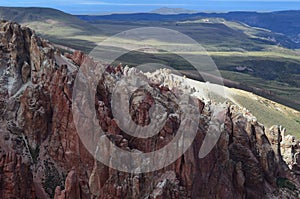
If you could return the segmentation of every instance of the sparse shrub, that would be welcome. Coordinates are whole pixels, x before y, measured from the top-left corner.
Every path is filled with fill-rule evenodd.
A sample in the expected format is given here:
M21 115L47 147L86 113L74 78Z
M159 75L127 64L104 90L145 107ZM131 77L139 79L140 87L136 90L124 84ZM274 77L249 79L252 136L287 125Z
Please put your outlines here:
M294 191L298 188L295 187L297 186L295 185L286 178L284 178L278 177L276 183L277 181L277 186L280 188L286 188L292 191Z

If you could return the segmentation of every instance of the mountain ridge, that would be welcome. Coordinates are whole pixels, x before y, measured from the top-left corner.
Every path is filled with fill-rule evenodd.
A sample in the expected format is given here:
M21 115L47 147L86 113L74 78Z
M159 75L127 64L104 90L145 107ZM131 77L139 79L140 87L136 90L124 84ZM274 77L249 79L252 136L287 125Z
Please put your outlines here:
M197 86L182 77L177 80L173 78L169 70L164 69L149 73L142 73L133 68L120 66L116 67L94 62L92 58L79 51L63 54L49 42L39 37L31 29L5 21L0 21L1 58L0 66L3 70L0 79L0 180L0 198L24 198L86 199L129 198L162 198L179 199L215 197L220 198L281 198L288 197L294 199L298 198L300 183L300 153L299 142L292 136L286 135L283 127L277 126L267 129L248 111L230 103L221 104L199 90L194 92L192 87ZM180 117L182 109L178 109L182 104L175 101L175 97L187 93L189 106L200 113L197 129L185 128L185 132L198 130L194 141L187 151L173 163L159 170L142 174L121 172L111 168L97 160L97 156L112 157L108 150L104 153L99 142L104 135L116 146L123 150L137 154L155 151L168 145L170 140L175 139L176 131L182 122ZM112 92L124 78L140 78L149 80L145 88L136 90L130 101L129 107L131 120L140 126L146 126L149 122L149 107L158 102L167 112L167 121L157 135L145 140L131 136L119 128L112 110ZM89 69L88 73L97 74L102 71L101 81L98 81L95 97L92 107L96 111L96 115L84 114L86 110L83 105L88 104L90 95L74 95L76 78L80 78L78 82L92 83L90 76L80 75L80 70L84 72L87 65ZM220 137L212 151L203 159L198 158L198 152L205 141L206 136L216 136L220 132ZM86 117L96 119L104 134L94 131ZM76 117L72 106L82 106L82 117ZM81 139L76 123L83 130L87 139ZM211 125L220 131L209 131ZM85 146L92 146L93 151L88 151ZM121 162L130 167L130 162ZM197 89L205 89L201 84ZM84 146L86 141L93 141ZM122 102L117 105L122 107Z
M161 8L160 8L150 11L150 13L165 14L187 14L196 13L199 11L186 9L180 8L175 8L163 7Z
M203 13L201 12L189 14L160 15L158 14L145 13L131 14L114 14L103 16L93 16L94 20L118 20L120 21L128 19L131 20L147 20L151 21L162 20L167 20L172 21L177 20L196 19L200 17L218 17L230 20L238 21L243 22L251 26L255 26L269 29L275 32L287 34L288 36L292 38L298 43L298 32L300 25L295 19L300 17L300 10L291 10L289 11L260 12L238 11L232 11L225 13ZM88 20L88 18L81 15L78 15L80 19ZM286 28L291 26L290 22L293 24L291 28ZM280 21L282 25L277 25ZM254 22L252 18L256 18ZM276 26L272 24L277 24ZM92 18L89 18L90 21ZM266 22L269 21L269 23Z

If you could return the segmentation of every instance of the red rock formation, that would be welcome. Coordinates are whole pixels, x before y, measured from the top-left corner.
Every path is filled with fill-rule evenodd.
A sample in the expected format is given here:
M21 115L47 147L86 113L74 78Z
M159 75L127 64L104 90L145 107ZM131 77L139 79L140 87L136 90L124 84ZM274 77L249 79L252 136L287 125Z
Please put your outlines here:
M21 157L13 153L8 153L1 157L0 162L0 198L28 198L28 199L32 198L32 199L36 198L35 192L33 184L33 178L29 166L23 163Z
M79 180L77 176L74 171L70 171L68 174L68 175L65 182L65 189L62 191L60 187L58 186L55 191L55 194L54 199L68 199L81 198L85 198L83 197L79 197L82 196L81 192L81 188L79 182ZM87 196L86 198L88 198Z
M84 60L84 56L86 56L80 51L75 51L72 55L68 54L67 53L66 57L72 59L74 63L80 66L81 66Z
M79 67L85 63L95 65L92 59L78 51L65 57L48 42L39 38L30 30L14 23L0 22L0 66L4 71L0 80L0 117L0 150L8 154L18 155L7 155L1 159L0 170L0 198L32 198L36 195L41 198L69 199L84 198L206 198L259 198L287 196L297 198L295 190L289 190L278 183L278 179L284 178L298 188L300 187L296 172L292 172L285 164L286 158L281 161L283 146L288 151L295 147L293 139L288 138L281 142L279 134L273 131L274 136L266 135L263 126L254 120L251 114L244 116L239 108L229 105L227 110L220 112L218 116L225 119L220 138L211 152L203 159L198 159L198 152L208 131L208 125L212 118L215 104L206 104L200 100L191 98L191 105L201 113L197 135L191 147L180 158L170 165L155 172L140 174L130 174L114 170L96 161L90 153L86 150L77 133L73 119L72 106L73 86ZM100 126L113 143L125 150L147 152L156 150L166 145L173 139L180 124L180 110L173 94L174 90L159 84L152 83L137 91L132 98L129 108L131 117L136 125L145 126L150 124L149 110L156 99L168 113L166 123L157 135L147 139L135 138L122 131L112 113L111 97L114 86L120 77L137 75L133 69L119 67L106 67L102 78L97 86L95 107ZM295 153L288 164L294 168L299 167L299 153ZM82 123L88 135L91 131L89 123ZM98 138L96 133L88 141L92 142Z

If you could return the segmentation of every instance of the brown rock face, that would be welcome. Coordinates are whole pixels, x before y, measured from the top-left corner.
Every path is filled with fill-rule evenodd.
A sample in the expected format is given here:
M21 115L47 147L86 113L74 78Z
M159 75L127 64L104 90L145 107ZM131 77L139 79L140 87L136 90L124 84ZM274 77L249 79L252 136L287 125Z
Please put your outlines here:
M0 125L0 153L5 154L0 160L0 198L44 198L67 199L96 198L100 199L135 198L161 199L165 198L178 199L191 198L195 199L202 198L298 198L299 180L299 143L293 137L282 135L282 129L274 128L265 133L264 127L250 114L245 114L235 106L227 105L221 112L217 107L222 106L214 103L208 103L192 97L189 98L191 106L200 112L196 137L187 151L173 163L157 171L140 174L125 173L110 168L93 158L97 152L96 148L93 154L89 153L77 133L72 112L74 82L79 69L83 64L96 65L88 56L78 51L71 55L64 56L48 42L37 37L34 32L15 23L1 22L0 27ZM134 69L99 65L104 72L97 86L94 107L99 125L113 144L124 150L134 152L149 152L157 150L169 144L176 135L181 123L182 115L175 93L185 89L176 85L176 91L159 83L160 79L166 79L163 72L156 77L154 81L135 91L127 108L132 121L129 125L146 127L151 125L150 108L156 103L160 104L163 110L166 110L166 122L156 135L147 139L133 137L122 130L113 114L113 109L111 101L113 90L121 78L140 76L147 79L146 75L137 73ZM215 147L206 157L199 159L198 154L206 136L214 115L224 119L220 129L221 135ZM85 141L92 143L100 137L97 133L93 134L88 121L79 124L86 129L86 133L91 138Z
M272 127L267 131L267 135L269 139L273 145L274 151L277 151L277 158L279 162L285 170L291 169L293 174L292 176L288 175L290 177L296 179L296 183L299 184L300 176L300 163L299 159L300 149L300 143L295 137L290 135L286 135L285 128L276 125Z
M70 171L68 174L68 175L65 182L65 190L61 191L60 187L57 187L55 191L55 194L54 199L71 199L76 198L81 195L80 185L79 184L78 179L74 171Z
M34 199L36 197L35 192L35 190L33 184L33 178L29 166L23 163L21 157L13 153L8 153L4 155L3 155L0 160L0 184L1 188L0 195L1 198L30 198Z
M24 131L24 135L28 138L28 143L34 150L47 138L49 131L50 126L49 122L49 118L51 118L51 108L49 103L48 103L50 99L48 95L43 91L43 88L36 86L37 88L27 87L23 94L20 98L20 106L18 112L18 126Z

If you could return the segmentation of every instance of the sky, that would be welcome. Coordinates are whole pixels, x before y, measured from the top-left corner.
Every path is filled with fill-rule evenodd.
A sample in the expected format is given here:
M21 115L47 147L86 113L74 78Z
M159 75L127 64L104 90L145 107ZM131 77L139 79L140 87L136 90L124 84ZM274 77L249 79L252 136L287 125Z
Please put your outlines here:
M280 0L143 0L145 1L139 0L45 0L41 1L35 0L0 0L0 6L27 7L46 7L55 8L73 14L90 14L113 13L142 12L148 12L161 7L180 8L195 10L202 12L216 12L239 11L267 11L290 10L300 10L300 0L290 0L286 1Z

